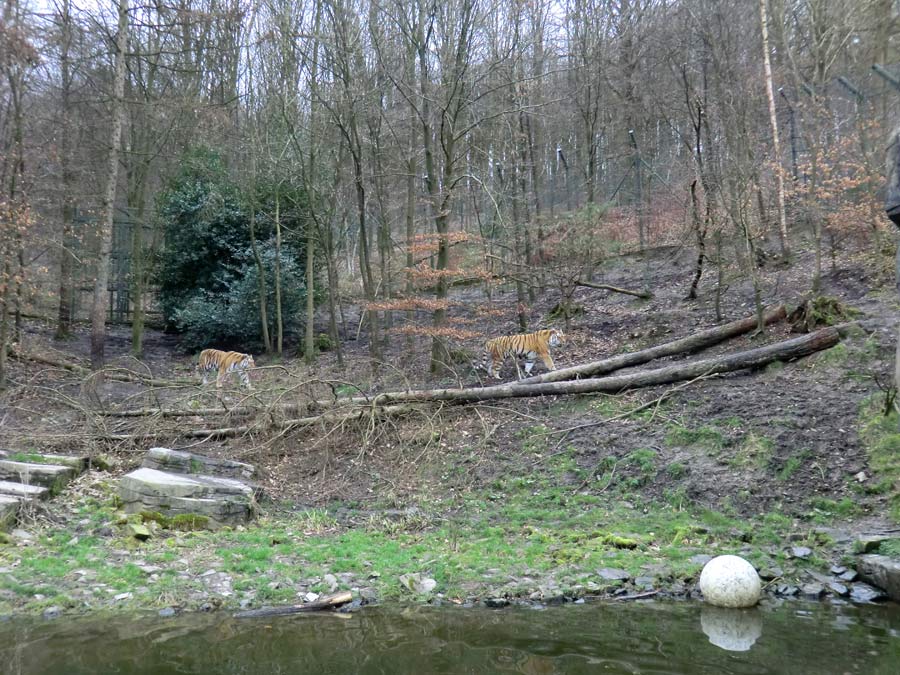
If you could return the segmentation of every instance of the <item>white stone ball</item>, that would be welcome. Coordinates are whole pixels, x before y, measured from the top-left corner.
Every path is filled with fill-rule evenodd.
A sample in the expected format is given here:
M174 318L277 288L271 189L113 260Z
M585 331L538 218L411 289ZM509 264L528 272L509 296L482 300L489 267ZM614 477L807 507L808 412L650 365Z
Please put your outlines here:
M737 608L755 606L761 597L761 584L759 576L752 564L743 558L733 555L723 555L711 559L703 568L699 582L700 589L707 603L715 606Z

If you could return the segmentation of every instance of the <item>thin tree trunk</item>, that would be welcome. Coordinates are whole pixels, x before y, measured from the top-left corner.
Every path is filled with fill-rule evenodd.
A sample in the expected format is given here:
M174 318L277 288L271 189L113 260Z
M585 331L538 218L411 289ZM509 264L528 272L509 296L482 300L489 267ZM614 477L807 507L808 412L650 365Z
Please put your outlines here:
M316 360L314 333L314 303L315 281L314 267L315 259L315 241L312 235L313 225L310 221L307 225L306 249L306 317L304 351L304 360L307 364L311 364Z
M281 283L281 247L282 243L280 215L280 200L278 191L276 191L275 198L275 218L274 218L276 234L275 263L275 308L276 330L276 352L279 357L283 355L283 327Z
M272 353L272 345L269 330L268 322L267 299L267 289L265 268L261 257L256 236L255 225L256 213L255 200L251 200L249 219L249 229L251 249L257 269L258 281L258 301L260 317L260 324L264 348L266 353Z
M790 247L788 241L784 187L784 178L781 163L781 156L778 125L775 102L772 71L771 67L769 41L768 37L766 0L759 0L760 17L761 21L763 50L763 57L770 122L773 140L774 165L776 180L776 187L779 215L779 236L782 256L786 261L790 256Z
M91 315L92 324L91 343L91 365L94 370L100 369L104 363L105 339L105 321L109 302L108 291L115 201L118 178L118 168L124 113L125 60L128 26L128 0L119 0L118 9L118 26L116 40L115 66L111 134L107 181L103 203L104 218L101 225L100 240L100 252L94 288Z

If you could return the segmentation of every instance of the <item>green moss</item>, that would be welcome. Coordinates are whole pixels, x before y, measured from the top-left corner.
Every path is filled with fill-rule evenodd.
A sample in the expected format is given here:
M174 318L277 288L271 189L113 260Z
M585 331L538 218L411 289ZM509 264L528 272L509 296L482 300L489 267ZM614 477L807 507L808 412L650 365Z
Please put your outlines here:
M36 464L53 464L53 461L39 454L31 452L14 452L6 456L5 459L18 462Z
M755 432L749 432L744 438L733 457L729 461L730 465L736 467L746 467L755 466L758 468L765 468L772 456L774 445L770 439Z
M692 429L679 425L670 428L667 434L666 441L669 446L694 447L700 448L711 454L716 454L726 446L727 439L720 429L710 425L706 425Z
M781 468L775 475L778 480L783 482L789 480L803 466L810 456L810 451L805 449L787 458Z
M180 514L173 516L170 520L170 525L171 529L188 532L191 531L210 529L212 523L209 517L197 514Z

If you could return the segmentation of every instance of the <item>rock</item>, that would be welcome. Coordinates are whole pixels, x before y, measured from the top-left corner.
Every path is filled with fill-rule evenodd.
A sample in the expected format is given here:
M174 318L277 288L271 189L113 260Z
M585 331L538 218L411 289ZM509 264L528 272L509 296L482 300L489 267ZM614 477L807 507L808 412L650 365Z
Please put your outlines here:
M762 634L762 618L758 610L743 610L739 609L704 606L701 611L701 628L713 645L729 651L748 651Z
M846 567L838 565L834 565L830 567L829 572L833 575L838 576L845 573L848 569Z
M852 582L856 580L859 574L854 570L848 569L847 571L839 575L839 579L844 582Z
M636 587L642 590L653 590L655 586L655 579L652 577L644 576L640 576L635 578L633 582Z
M129 534L140 541L145 541L151 537L151 532L144 524L131 523L129 526Z
M4 531L9 528L15 525L21 500L15 497L6 495L0 495L0 532Z
M795 546L790 548L790 554L792 558L801 559L806 559L812 554L812 550L810 548L803 546Z
M80 472L73 467L59 464L20 462L0 458L0 480L16 482L32 486L38 486L57 491L74 478Z
M749 607L758 603L761 593L761 582L755 568L746 560L738 556L730 555L716 556L704 566L700 576L699 585L705 599L709 604L721 607Z
M857 571L862 579L872 585L885 591L889 598L900 602L900 561L883 555L870 554L860 556L857 562Z
M61 608L57 606L52 606L47 608L43 611L42 616L46 620L52 620L57 618L61 616L62 612Z
M332 574L328 573L323 576L323 582L329 587L329 592L333 592L337 590L338 586L338 581L336 577Z
M164 569L162 567L154 565L138 565L139 569L146 574L150 575L158 573Z
M133 598L133 594L129 592L126 592L115 595L114 598L116 601L120 601Z
M174 616L176 614L176 610L172 607L168 607L159 610L158 615L159 617L166 618Z
M842 597L846 597L850 595L850 591L845 585L838 582L829 582L827 585L828 590L837 596Z
M822 583L814 582L805 584L800 588L800 593L804 598L817 600L822 598L825 594L825 588Z
M852 585L850 593L850 598L853 602L862 603L869 603L878 601L886 598L886 594L879 589L862 582L858 582Z
M160 512L169 517L176 517L180 515L198 515L212 526L236 525L248 522L255 513L255 501L252 487L233 479L199 475L185 475L173 474L147 468L141 468L122 477L119 482L119 494L128 513L136 513L147 510Z
M21 544L29 545L34 543L35 539L34 535L24 530L20 529L14 529L10 534L11 538L15 541Z
M871 553L878 550L882 542L886 541L890 538L885 535L861 535L857 538L855 548L860 553Z
M860 471L854 475L855 480L856 480L861 483L864 483L867 479L868 478L865 472L864 471Z
M797 586L788 584L778 584L776 591L778 595L787 597L791 597L795 596L799 594L800 590Z
M609 581L628 581L632 576L625 570L614 568L602 568L597 571L598 576L602 579Z
M36 499L41 500L49 498L50 492L49 488L33 485L27 485L22 483L9 481L0 479L0 495L11 496L19 499L30 500Z
M502 608L507 606L510 604L508 599L500 597L502 598L489 598L484 600L485 606L491 608Z
M766 581L770 581L774 579L783 578L784 576L784 572L781 567L775 566L762 568L759 572L760 578Z
M319 594L312 592L307 592L303 597L304 602L309 603L315 602L320 597Z
M438 583L434 579L424 578L418 573L410 573L399 576L400 583L406 588L412 592L421 595L427 594L434 590Z
M197 474L241 480L250 480L257 474L254 465L231 460L212 458L197 454L157 447L148 450L142 463L142 467L168 472L183 474Z
M709 562L712 558L712 556L707 554L696 554L689 559L689 563L700 565L704 565Z

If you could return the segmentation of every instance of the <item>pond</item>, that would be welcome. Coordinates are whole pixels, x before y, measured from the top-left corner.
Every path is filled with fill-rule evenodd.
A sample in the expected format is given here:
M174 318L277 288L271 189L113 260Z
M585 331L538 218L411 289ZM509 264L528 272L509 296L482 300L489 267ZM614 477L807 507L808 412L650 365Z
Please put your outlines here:
M749 610L723 610L691 602L641 602L629 604L587 604L538 609L464 609L452 607L370 607L351 614L321 614L265 619L236 619L223 613L144 618L28 620L16 619L0 623L0 672L14 674L149 673L541 673L791 673L839 673L900 673L900 606L860 606L794 602Z

